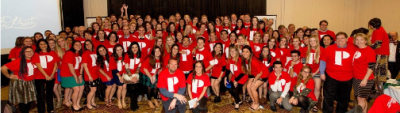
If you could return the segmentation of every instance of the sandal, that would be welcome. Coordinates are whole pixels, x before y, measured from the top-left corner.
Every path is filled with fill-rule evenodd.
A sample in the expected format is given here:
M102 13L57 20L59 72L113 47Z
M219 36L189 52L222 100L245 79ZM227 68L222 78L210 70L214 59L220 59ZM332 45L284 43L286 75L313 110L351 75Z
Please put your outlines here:
M318 110L317 106L314 106L312 109L313 112L318 112Z

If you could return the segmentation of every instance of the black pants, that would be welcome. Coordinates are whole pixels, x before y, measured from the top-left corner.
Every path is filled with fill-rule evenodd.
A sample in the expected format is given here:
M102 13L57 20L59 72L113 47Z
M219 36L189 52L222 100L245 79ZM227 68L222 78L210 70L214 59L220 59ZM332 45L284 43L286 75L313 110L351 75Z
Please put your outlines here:
M137 110L139 107L137 103L138 92L139 90L138 91L139 87L139 83L135 83L137 84L127 84L127 90L129 93L130 98L131 102L130 107L133 111Z
M55 83L54 79L50 81L48 81L44 79L37 79L36 81L35 79L35 84L37 95L37 108L39 113L45 113L45 101L46 99L47 108L47 112L50 112L54 110L53 102L53 98L54 92L53 93L54 81Z
M347 110L350 99L350 94L352 87L352 80L344 81L339 81L332 78L326 73L325 72L326 77L326 81L324 83L323 89L324 93L323 94L324 98L323 103L323 113L332 113L334 108L333 105L335 100L337 101L336 112L337 113L344 113L348 111L349 110Z
M232 95L234 99L236 104L239 104L240 100L241 102L239 95L241 90L240 90L243 86L243 85L238 83L237 87L234 87L234 83L231 81L230 80L231 87L232 88L228 89L230 94Z
M400 70L399 71L400 67L399 68L396 64L396 62L388 62L388 68L390 71L392 80L393 79L395 79L398 74Z
M193 113L208 112L207 105L206 107L207 103L207 98L203 97L202 97L199 102L199 103L196 108L192 109L192 111Z
M308 113L309 109L308 109L310 105L311 102L310 102L308 97L304 96L299 96L298 100L298 104L301 108L301 111L305 113ZM312 93L314 92L309 92Z
M28 104L20 103L19 104L19 109L21 113L29 113L30 108L31 106L31 102L26 103Z
M151 100L152 96L154 99L157 99L158 92L158 88L153 88L146 86L147 88L147 93L146 91L147 96L147 100Z

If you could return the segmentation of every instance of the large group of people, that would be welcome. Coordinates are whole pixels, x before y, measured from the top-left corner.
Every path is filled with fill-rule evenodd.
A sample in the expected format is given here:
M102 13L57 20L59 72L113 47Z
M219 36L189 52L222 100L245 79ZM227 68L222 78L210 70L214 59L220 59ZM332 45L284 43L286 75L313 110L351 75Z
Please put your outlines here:
M161 15L156 18L146 15L144 19L139 15L129 15L122 13L120 17L113 15L104 19L97 17L90 27L78 26L71 28L67 27L56 35L49 31L44 34L35 33L33 37L17 37L16 46L11 50L9 57L12 61L2 66L1 70L4 75L11 79L9 97L11 103L18 104L21 112L26 113L30 103L37 100L38 113L51 112L63 105L70 107L74 111L79 111L83 109L81 102L82 97L86 98L86 106L89 110L98 108L95 97L101 96L107 106L114 106L113 98L116 93L117 107L121 109L128 107L125 101L127 93L130 98L130 108L134 111L139 109L137 100L146 100L150 108L163 107L166 113L185 112L187 106L190 101L195 100L190 107L194 113L207 112L207 102L209 97L214 95L213 103L221 102L221 89L227 89L234 100L233 106L237 111L244 102L250 103L249 110L253 111L261 108L269 102L272 111L277 111L276 104L281 105L284 110L292 110L293 105L301 107L301 112L318 111L316 104L318 100L323 99L322 112L329 113L334 111L334 100L337 101L336 112L347 112L352 88L363 113L367 112L368 106L368 97L374 85L374 80L387 75L386 70L388 64L393 66L390 71L394 79L399 71L399 56L398 36L396 32L390 33L390 39L381 24L380 18L374 18L369 21L368 28L357 28L349 35L344 32L335 33L327 28L329 21L323 20L319 22L320 29L303 27L297 29L293 23L286 28L283 24L276 30L270 27L274 21L263 18L252 17L248 14L240 15L219 16L213 20L208 20L208 16L194 17L177 13L166 19ZM127 6L122 6L121 11L127 12ZM53 94L58 99L53 104Z

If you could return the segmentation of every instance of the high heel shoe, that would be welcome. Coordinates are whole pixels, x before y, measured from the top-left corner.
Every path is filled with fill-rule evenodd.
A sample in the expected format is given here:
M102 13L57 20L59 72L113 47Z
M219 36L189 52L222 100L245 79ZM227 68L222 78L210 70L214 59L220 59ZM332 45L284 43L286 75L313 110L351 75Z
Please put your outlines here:
M74 112L78 112L82 110L82 109L75 110L73 106L71 106L71 110Z
M56 104L55 108L57 109L61 107L62 105L62 101L57 101Z

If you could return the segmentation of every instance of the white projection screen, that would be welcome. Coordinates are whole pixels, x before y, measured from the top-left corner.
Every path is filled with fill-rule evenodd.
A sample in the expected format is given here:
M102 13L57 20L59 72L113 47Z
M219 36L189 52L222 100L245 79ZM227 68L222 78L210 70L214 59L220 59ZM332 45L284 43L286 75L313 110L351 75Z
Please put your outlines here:
M15 41L17 37L22 36L30 36L32 37L35 32L41 32L43 35L45 30L51 30L54 34L58 35L58 33L61 29L60 12L59 4L60 0L1 0L1 18L0 22L1 26L0 30L1 32L1 54L8 54L11 48L15 47Z

